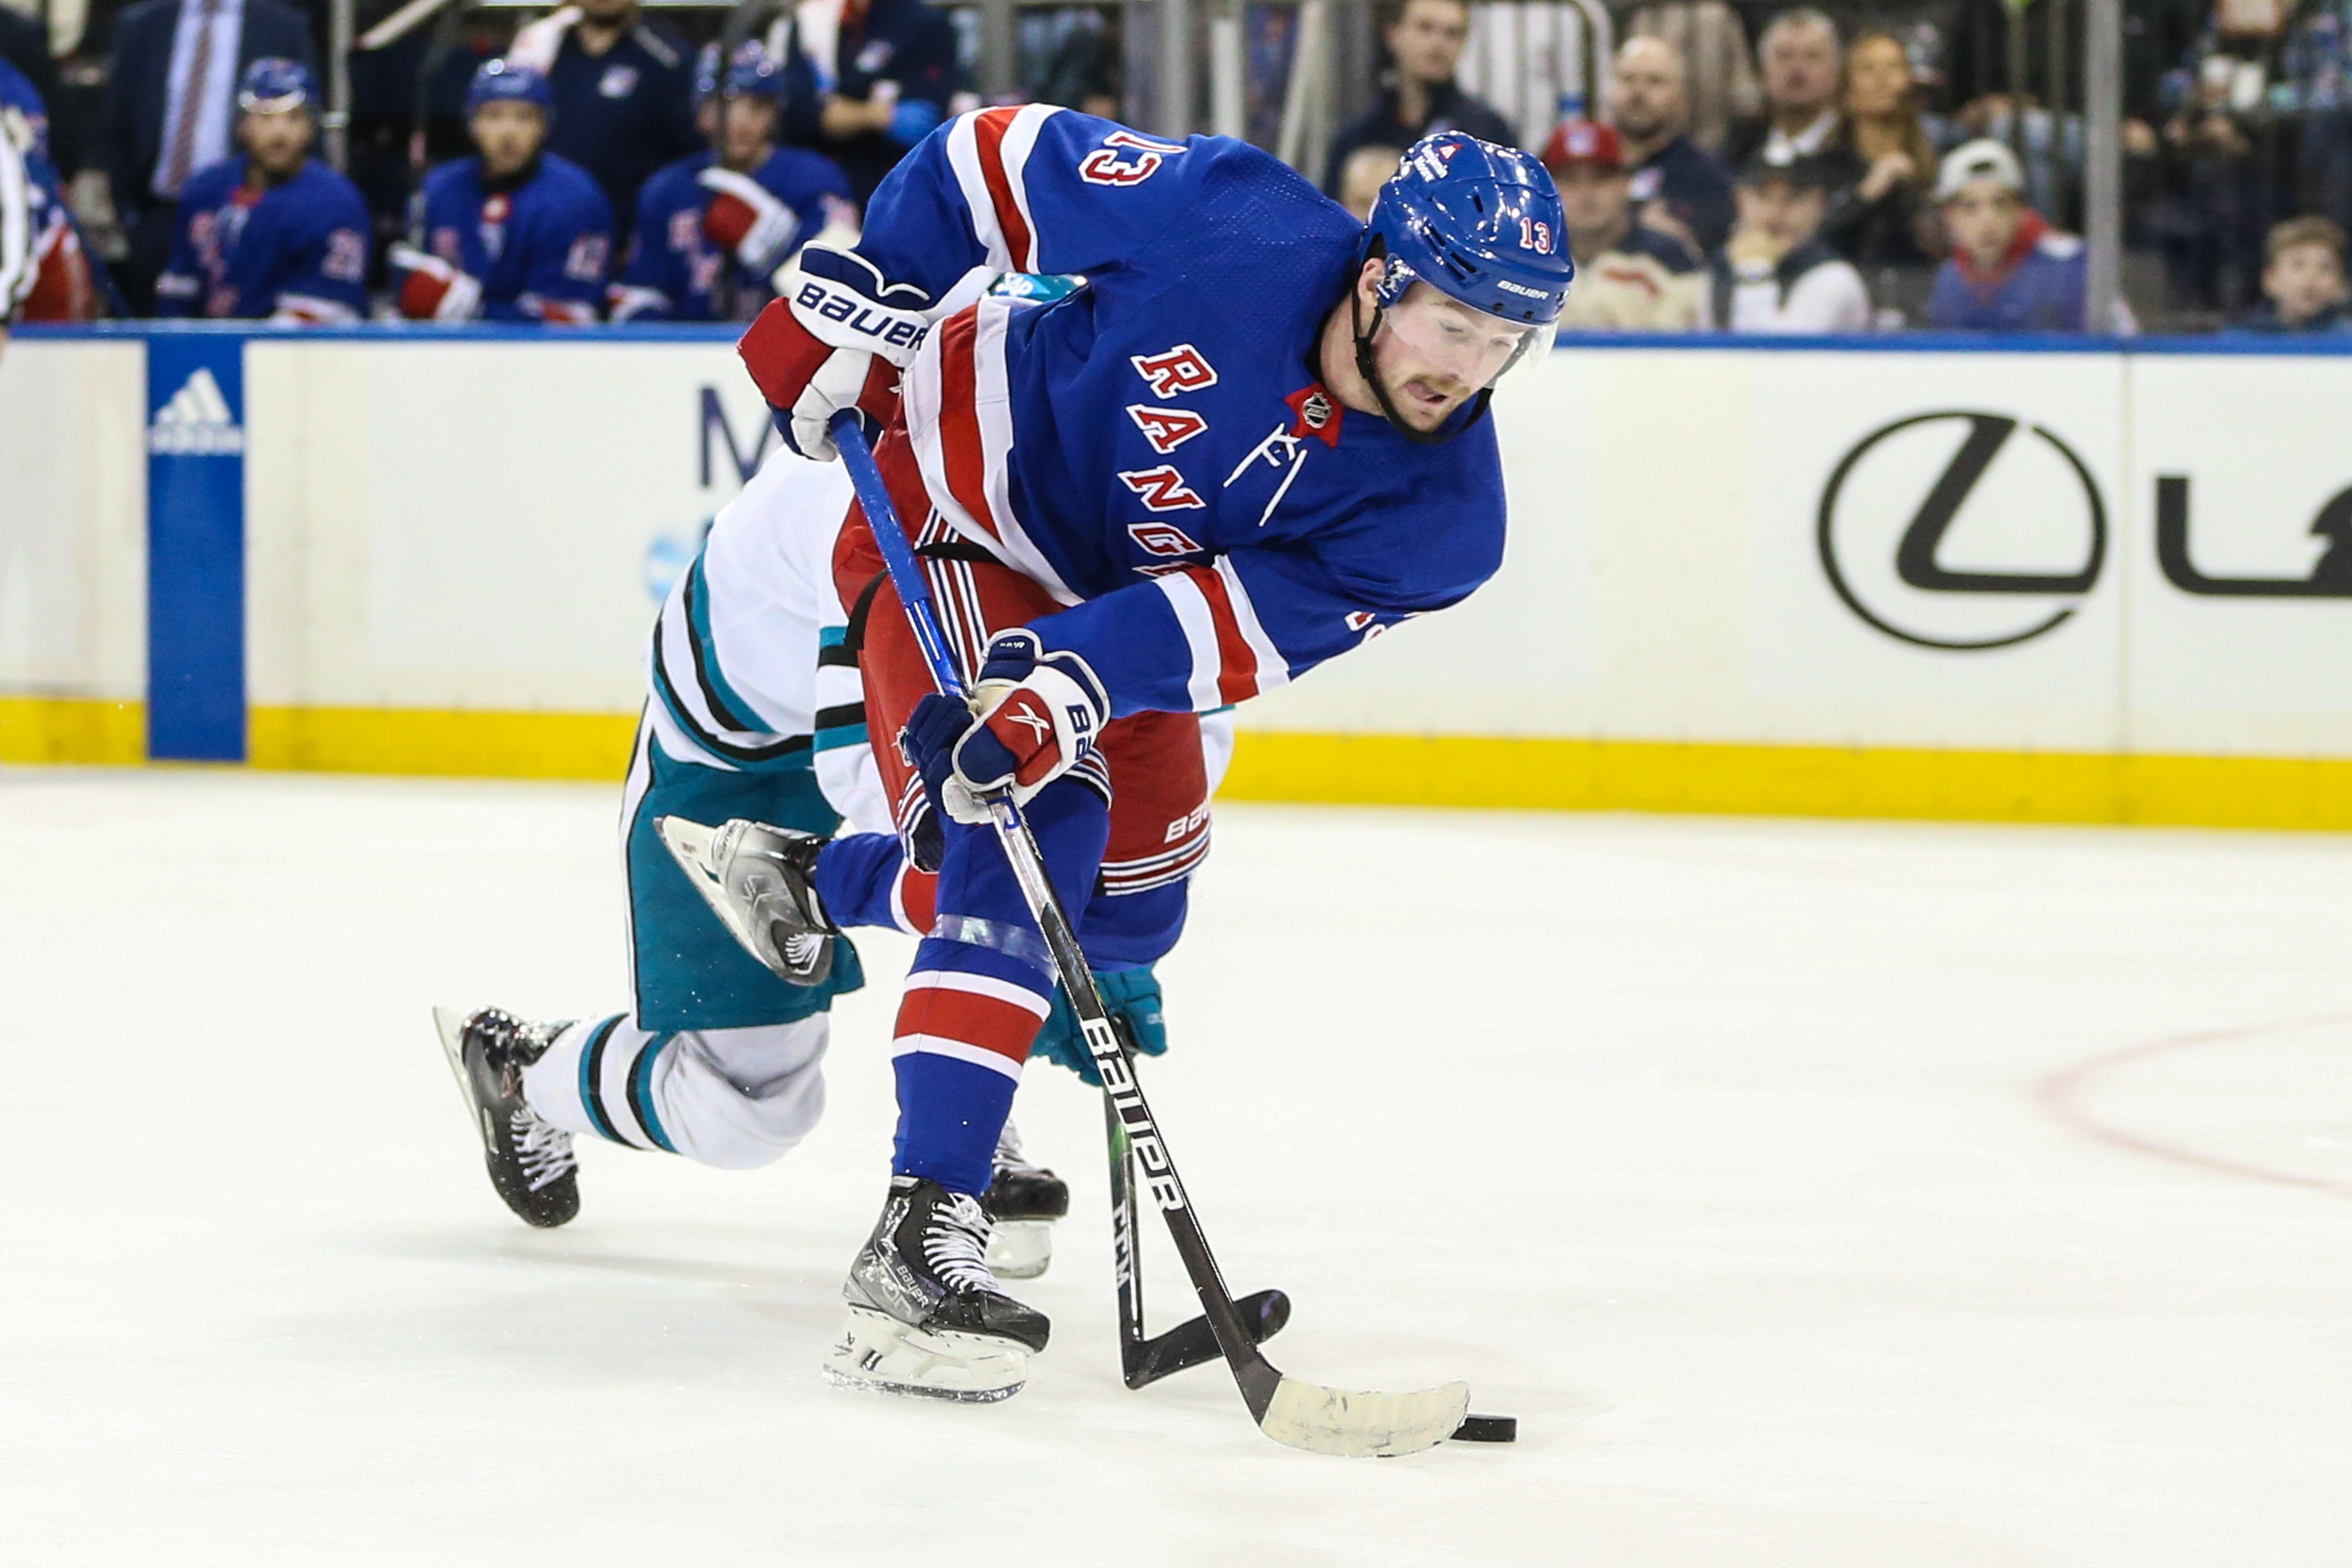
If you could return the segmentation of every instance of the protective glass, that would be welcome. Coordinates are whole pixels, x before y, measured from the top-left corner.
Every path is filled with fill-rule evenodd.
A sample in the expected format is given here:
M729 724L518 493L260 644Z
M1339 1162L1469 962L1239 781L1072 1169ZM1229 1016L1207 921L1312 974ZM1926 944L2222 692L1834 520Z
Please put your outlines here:
M1554 326L1519 324L1472 308L1424 284L1411 288L1383 316L1383 325L1432 370L1443 372L1478 390L1492 388L1504 376L1517 373L1547 355L1556 333Z

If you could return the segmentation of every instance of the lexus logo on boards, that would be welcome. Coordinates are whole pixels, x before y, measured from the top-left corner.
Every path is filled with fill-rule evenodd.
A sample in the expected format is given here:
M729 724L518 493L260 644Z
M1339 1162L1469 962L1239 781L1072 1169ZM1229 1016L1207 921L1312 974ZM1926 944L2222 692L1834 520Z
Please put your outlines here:
M1970 653L2012 646L2047 635L2070 619L2098 582L2107 554L2108 524L2100 489L2079 456L2052 430L2005 414L1969 409L1911 415L1870 432L1844 453L1820 496L1816 537L1821 564L1839 599L1862 621L1886 636L1921 647Z

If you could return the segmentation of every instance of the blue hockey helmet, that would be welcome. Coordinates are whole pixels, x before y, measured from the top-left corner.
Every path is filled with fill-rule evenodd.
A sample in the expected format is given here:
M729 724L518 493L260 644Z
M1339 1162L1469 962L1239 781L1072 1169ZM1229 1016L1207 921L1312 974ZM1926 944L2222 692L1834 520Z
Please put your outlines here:
M495 57L482 63L470 81L463 111L469 119L486 103L496 101L520 101L537 106L545 114L552 112L552 94L545 74L533 67Z
M1376 239L1390 266L1378 292L1383 307L1393 305L1413 281L1425 282L1464 304L1510 322L1542 326L1558 319L1574 273L1558 191L1540 161L1525 151L1496 146L1456 130L1427 135L1404 155L1397 172L1382 187L1369 220L1368 241Z
M753 40L741 43L727 60L723 75L720 70L718 44L706 45L698 58L694 92L697 106L718 97L757 96L780 101L787 92L783 68L760 42Z
M299 61L278 56L254 60L241 76L235 105L241 112L276 113L315 105L318 99L317 82L310 69Z

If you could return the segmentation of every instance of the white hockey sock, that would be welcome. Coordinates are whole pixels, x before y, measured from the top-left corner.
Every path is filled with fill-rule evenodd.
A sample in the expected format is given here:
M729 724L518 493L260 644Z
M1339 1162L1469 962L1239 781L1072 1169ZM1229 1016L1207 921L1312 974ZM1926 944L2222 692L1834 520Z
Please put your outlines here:
M828 1037L828 1018L822 1013L791 1024L739 1029L666 1032L645 1031L628 1015L583 1022L570 1025L523 1075L524 1097L537 1114L555 1125L642 1149L662 1149L721 1168L750 1168L768 1163L799 1143L817 1123L825 1102L821 1065Z

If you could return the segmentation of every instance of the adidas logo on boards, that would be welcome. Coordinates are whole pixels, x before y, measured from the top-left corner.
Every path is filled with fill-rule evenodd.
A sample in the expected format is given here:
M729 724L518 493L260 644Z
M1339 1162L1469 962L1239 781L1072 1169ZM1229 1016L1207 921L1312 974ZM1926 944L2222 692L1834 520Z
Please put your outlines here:
M148 446L152 454L178 456L217 456L241 454L243 447L243 431L233 419L222 390L208 369L199 368L155 416L148 432Z

